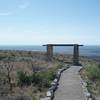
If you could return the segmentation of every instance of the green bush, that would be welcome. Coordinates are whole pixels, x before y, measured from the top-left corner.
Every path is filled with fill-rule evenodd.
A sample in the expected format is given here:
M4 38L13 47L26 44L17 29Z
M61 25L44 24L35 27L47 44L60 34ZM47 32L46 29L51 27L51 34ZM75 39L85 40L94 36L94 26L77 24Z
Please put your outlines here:
M57 69L59 69L63 67L65 65L61 64L58 64L57 67Z
M98 66L98 67L100 71L100 63Z
M6 56L1 56L0 54L0 60L2 60L6 58Z
M31 75L31 80L34 85L38 85L40 87L49 87L50 85L50 80L46 74L47 73L33 73L32 77Z
M54 71L49 71L45 73L44 74L45 78L46 78L51 81L54 80L55 76L56 78L56 72Z
M33 73L31 77L31 82L36 85L36 84L40 84L42 80L42 78L40 74L38 73Z
M90 93L92 93L93 86L92 85L92 81L88 80L87 83L87 88Z
M30 76L26 75L26 73L21 71L19 72L18 73L18 85L22 86L25 85L30 85L31 83Z
M51 71L43 72L36 72L31 75L26 75L26 73L22 72L23 71L18 72L18 85L23 86L24 85L28 85L32 84L37 86L40 87L44 87L42 88L46 87L44 88L50 87L50 84L53 79L54 81L55 75L56 77L55 71L49 70Z
M91 80L96 80L100 79L100 67L99 69L100 65L97 66L91 66L86 68L88 78Z

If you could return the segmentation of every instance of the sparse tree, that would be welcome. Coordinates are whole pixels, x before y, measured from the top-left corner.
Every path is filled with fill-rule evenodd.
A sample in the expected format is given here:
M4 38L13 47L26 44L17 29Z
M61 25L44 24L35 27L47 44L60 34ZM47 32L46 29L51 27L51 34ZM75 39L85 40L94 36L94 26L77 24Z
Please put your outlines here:
M8 63L5 64L4 67L6 71L6 75L7 81L9 85L10 88L9 88L11 92L12 88L12 79L11 81L12 77L11 79L11 73L13 69L13 65L12 64L8 62Z
M3 61L3 62L1 66L2 66L2 72L3 72L6 79L5 78L5 82L9 85L9 89L11 92L12 88L12 78L11 74L13 70L13 65L14 67L13 62L12 60L11 62L9 58L8 58L4 60Z

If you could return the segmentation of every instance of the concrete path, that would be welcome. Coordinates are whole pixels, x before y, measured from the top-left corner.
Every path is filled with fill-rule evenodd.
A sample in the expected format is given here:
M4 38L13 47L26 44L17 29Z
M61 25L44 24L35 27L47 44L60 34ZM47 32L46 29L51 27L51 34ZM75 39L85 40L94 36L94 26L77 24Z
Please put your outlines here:
M71 66L71 67L62 73L59 83L58 89L56 90L54 100L85 100L84 97L82 88L81 83L81 79L78 73L78 72L80 68L79 66Z

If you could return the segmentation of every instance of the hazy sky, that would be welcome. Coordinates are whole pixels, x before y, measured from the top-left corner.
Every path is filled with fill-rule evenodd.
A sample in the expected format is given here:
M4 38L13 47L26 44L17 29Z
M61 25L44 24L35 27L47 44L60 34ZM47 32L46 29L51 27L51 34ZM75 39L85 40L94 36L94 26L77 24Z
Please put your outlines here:
M0 45L33 45L51 43L70 43L89 44L93 44L100 45L100 0L0 0Z

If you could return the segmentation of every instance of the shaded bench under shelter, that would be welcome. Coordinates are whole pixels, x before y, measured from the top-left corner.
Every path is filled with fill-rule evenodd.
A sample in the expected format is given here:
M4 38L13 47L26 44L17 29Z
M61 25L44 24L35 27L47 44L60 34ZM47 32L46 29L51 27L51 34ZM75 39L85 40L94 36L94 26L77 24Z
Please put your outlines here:
M73 64L75 65L79 65L79 46L83 46L84 45L74 44L47 44L42 46L46 46L47 48L47 57L50 59L52 59L53 55L53 46L73 46L74 47L73 50Z

